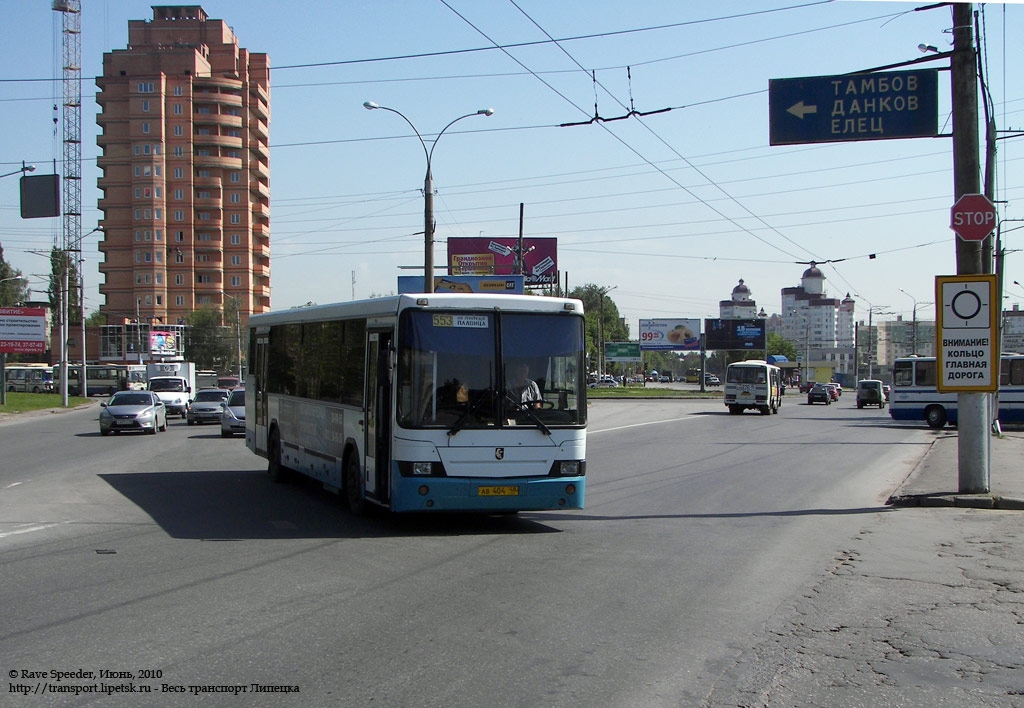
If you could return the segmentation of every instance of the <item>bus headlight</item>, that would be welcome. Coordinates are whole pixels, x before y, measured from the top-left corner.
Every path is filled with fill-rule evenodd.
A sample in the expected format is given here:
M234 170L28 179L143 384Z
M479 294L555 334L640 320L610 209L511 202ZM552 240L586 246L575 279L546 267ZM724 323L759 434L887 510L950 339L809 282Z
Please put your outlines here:
M404 477L442 477L446 476L443 464L438 461L431 462L421 461L399 461L398 464L399 473Z
M562 460L560 461L555 461L550 472L550 476L585 476L586 462L579 460Z

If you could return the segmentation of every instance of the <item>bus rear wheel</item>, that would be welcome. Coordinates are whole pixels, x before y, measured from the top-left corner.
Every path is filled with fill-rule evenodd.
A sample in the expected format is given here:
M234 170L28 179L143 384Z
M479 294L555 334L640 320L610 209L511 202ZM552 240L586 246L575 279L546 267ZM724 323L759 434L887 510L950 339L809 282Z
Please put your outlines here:
M281 463L281 448L279 435L276 430L271 435L268 447L268 473L271 480L276 483L280 483L287 482L290 477L290 470Z
M355 515L362 515L365 511L366 503L361 491L361 472L356 453L352 452L349 456L344 468L343 493L348 510Z
M940 406L930 406L925 411L925 419L930 428L937 429L943 428L947 421L947 416L945 410Z

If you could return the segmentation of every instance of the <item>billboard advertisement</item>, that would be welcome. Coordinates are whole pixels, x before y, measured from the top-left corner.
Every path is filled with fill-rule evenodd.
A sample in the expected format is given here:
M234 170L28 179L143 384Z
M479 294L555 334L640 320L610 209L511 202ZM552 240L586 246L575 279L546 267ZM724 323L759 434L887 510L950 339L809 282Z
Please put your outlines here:
M640 342L605 342L605 362L642 363L641 346Z
M38 354L43 353L47 350L46 329L46 311L42 308L12 307L8 308L0 308L0 353L15 353Z
M524 277L519 275L501 276L456 276L434 276L434 292L441 292L500 294L524 294ZM423 292L424 278L420 276L398 276L398 294L414 294Z
M517 274L519 270L519 239L514 237L500 238L471 237L467 238L450 237L447 241L449 274L454 275L496 275L501 276ZM553 285L558 283L557 252L557 238L523 238L523 274L526 287Z
M766 350L766 329L765 320L705 319L705 349L710 350Z
M176 336L174 332L164 331L151 331L150 336L151 347L150 348L151 353L155 355L173 355L177 354L176 341Z
M640 319L639 324L640 345L643 350L656 351L700 351L700 321L696 319Z

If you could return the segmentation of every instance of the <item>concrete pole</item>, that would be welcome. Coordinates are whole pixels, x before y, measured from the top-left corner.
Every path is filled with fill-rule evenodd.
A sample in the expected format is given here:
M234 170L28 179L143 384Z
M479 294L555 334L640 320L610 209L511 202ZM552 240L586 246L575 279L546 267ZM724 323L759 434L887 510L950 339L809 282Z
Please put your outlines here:
M953 134L954 202L965 194L979 193L981 189L976 64L973 31L973 3L957 3L952 6L954 51L951 61L951 81ZM990 485L989 393L958 393L958 487L960 493L988 493ZM982 243L956 238L957 275L983 274L984 270L982 259ZM991 304L1001 308L1001 301Z
M425 200L424 219L424 237L425 241L424 264L424 293L434 293L434 249L433 226L434 219L433 196L433 181L428 157L427 171L424 183L424 196Z

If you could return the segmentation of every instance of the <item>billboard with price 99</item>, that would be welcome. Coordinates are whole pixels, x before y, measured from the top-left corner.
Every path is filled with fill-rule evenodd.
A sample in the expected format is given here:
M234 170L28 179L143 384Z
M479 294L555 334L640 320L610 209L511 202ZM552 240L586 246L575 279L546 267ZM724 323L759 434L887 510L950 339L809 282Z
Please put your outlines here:
M639 324L639 341L641 349L649 351L700 351L700 321L696 319L640 319Z

